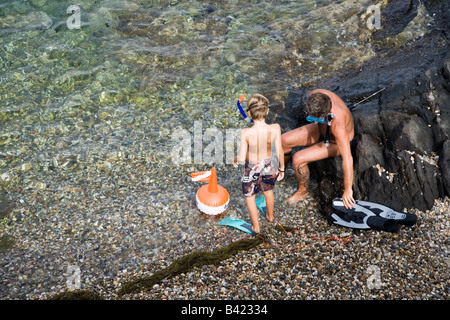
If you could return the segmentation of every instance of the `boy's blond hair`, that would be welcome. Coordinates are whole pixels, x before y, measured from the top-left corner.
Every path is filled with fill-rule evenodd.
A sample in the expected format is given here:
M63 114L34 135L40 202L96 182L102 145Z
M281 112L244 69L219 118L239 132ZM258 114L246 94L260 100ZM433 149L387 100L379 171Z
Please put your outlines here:
M269 106L269 101L267 98L260 94L255 94L248 100L247 105L247 110L253 120L260 120L265 119Z

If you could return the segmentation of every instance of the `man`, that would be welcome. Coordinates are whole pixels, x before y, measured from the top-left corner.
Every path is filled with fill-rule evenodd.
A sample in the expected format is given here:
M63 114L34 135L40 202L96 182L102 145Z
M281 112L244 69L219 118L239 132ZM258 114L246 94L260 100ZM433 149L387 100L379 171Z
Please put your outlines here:
M308 163L319 160L332 157L341 156L344 176L344 191L342 197L344 205L348 208L352 208L355 203L353 196L353 160L351 152L350 143L354 136L354 132L353 119L350 111L346 105L337 95L330 91L322 89L318 89L311 92L308 97L305 108L307 119L311 123L288 132L284 133L281 138L283 150L285 155L285 165L292 158L292 163L299 185L298 190L286 201L292 204L301 201L307 196L310 173ZM307 147L295 153L293 156L291 154L293 148L298 146Z

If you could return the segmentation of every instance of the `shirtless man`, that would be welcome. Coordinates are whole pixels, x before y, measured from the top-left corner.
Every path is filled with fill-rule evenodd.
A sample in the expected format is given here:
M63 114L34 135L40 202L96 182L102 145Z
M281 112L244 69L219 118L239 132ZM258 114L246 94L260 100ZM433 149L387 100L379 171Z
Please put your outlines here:
M292 157L292 163L299 185L298 189L292 196L287 199L287 202L293 204L302 200L307 196L310 173L308 163L319 160L332 157L341 156L344 176L344 191L342 197L344 205L348 208L352 208L355 203L353 196L353 160L351 152L350 143L354 136L354 132L353 119L350 111L344 102L334 93L330 91L322 89L318 89L313 91L309 94L305 108L308 122L314 122L285 133L281 137L283 150L285 157L285 163L291 159L292 148L300 146L307 147L295 153Z

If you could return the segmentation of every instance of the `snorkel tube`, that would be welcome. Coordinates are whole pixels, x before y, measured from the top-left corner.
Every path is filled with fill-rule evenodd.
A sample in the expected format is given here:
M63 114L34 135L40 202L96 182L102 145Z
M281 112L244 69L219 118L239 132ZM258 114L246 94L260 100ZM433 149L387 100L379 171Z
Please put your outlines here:
M246 121L250 123L253 123L253 120L247 116L243 109L241 105L241 103L243 100L245 96L244 94L242 95L241 96L237 102L237 106L241 114Z
M326 132L325 143L326 147L329 147L330 144L329 133L330 128L331 124L332 119L333 121L334 115L335 114L331 113L327 115L327 128Z
M320 118L309 116L306 117L306 120L309 122L324 124L327 123L327 128L326 132L325 143L326 147L329 147L330 143L329 135L329 131L331 124L332 119L333 121L334 115L335 114L329 113L326 117L322 118Z

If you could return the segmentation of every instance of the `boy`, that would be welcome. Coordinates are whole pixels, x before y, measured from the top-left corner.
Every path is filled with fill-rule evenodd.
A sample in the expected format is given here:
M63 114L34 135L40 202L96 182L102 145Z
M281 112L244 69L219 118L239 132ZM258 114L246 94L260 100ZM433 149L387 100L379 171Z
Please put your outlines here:
M237 168L239 163L245 162L244 173L242 179L242 188L246 201L252 223L252 229L256 234L260 232L258 216L258 211L255 200L255 195L261 190L265 197L267 209L267 213L266 217L268 221L273 221L274 200L273 189L276 181L282 180L284 176L284 156L281 144L281 130L279 124L266 124L265 119L269 111L269 102L267 98L259 94L255 94L247 101L247 110L254 123L252 127L241 130L240 147L239 155L235 157L233 165ZM272 145L275 145L276 154L279 162L279 168L277 169L272 166Z

